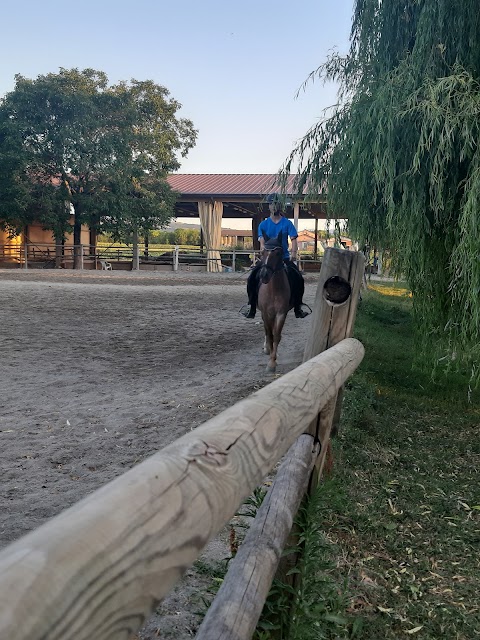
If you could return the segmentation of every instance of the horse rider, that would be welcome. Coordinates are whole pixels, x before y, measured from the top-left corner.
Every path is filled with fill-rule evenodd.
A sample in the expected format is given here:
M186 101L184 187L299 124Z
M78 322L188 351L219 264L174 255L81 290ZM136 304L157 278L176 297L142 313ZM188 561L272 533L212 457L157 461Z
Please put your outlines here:
M304 318L311 313L311 309L302 302L305 287L303 277L296 264L298 249L297 239L298 234L293 223L283 215L282 200L277 192L267 195L267 202L269 206L270 217L262 221L258 228L258 237L260 244L260 250L264 249L265 243L263 232L270 238L277 237L282 230L283 257L291 290L291 298L296 318ZM244 305L240 311L246 318L253 319L256 313L259 284L258 274L262 264L258 262L253 268L248 278L247 285L248 305ZM288 245L288 237L291 237L292 249L291 256Z

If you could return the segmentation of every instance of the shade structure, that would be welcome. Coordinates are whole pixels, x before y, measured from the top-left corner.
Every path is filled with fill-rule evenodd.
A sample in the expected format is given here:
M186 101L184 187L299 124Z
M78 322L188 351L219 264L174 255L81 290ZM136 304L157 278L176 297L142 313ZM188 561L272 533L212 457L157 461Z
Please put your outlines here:
M207 271L212 272L218 272L222 271L221 259L219 250L221 246L221 226L223 211L223 201L198 201L198 208L199 216L207 251Z

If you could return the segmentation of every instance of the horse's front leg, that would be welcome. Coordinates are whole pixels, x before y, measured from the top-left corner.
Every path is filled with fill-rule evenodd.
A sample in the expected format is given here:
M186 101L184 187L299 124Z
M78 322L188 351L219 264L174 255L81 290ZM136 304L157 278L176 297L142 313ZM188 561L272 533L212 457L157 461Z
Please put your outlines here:
M267 341L267 336L265 333L264 339L263 352L267 355L269 355L271 350L270 346Z
M266 355L271 355L273 348L273 324L272 320L267 317L264 318L264 329L265 333L264 346L263 350Z
M286 318L286 313L276 316L272 330L272 348L268 365L267 370L273 373L276 371L277 357L278 346L280 342L283 328Z

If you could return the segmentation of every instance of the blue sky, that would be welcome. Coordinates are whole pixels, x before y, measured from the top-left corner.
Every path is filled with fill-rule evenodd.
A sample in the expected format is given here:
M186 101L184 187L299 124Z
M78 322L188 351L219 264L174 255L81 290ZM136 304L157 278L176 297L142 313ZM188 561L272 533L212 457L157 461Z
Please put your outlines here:
M335 87L314 83L295 100L295 94L309 73L322 62L333 47L347 51L354 0L275 0L197 0L99 0L65 5L51 0L7 0L2 9L2 37L0 41L0 96L14 88L14 75L18 73L30 78L64 68L92 68L105 71L112 83L133 78L140 80L150 79L165 86L183 106L180 114L191 119L199 132L196 146L182 162L182 173L276 173L298 139L322 116L322 110L335 102Z
M294 144L321 115L322 109L336 101L334 87L313 84L295 100L295 93L309 73L323 61L332 46L345 51L348 45L353 0L299 0L295 2L280 0L245 0L234 2L227 0L129 0L91 0L67 5L49 0L8 0L2 10L2 37L0 41L0 96L12 90L16 72L32 79L43 73L57 72L60 67L95 68L106 72L111 82L131 79L151 79L167 87L175 99L182 103L182 115L191 119L199 132L197 145L182 163L181 172L202 173L273 173L278 169Z

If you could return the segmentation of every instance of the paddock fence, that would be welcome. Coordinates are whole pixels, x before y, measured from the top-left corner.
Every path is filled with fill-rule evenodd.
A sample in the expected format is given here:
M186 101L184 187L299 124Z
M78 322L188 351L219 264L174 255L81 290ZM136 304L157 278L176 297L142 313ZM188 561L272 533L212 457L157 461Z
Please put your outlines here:
M59 268L66 269L73 269L75 264L77 269L102 270L106 261L110 264L113 270L134 270L136 262L133 247L112 245L108 246L96 245L60 245L40 243L26 243L24 244L8 244L0 245L0 268L49 269ZM228 249L222 248L211 252L203 251L198 247L190 247L182 246L166 247L151 245L147 248L142 244L137 257L140 270L191 270L206 271L208 262L216 262L218 271L241 271L249 268L257 259L259 252L252 249ZM210 258L209 254L218 252L220 258Z
M232 563L220 591L199 630L197 638L230 640L251 638L298 507L305 491L320 476L332 431L336 424L342 387L363 359L363 346L351 336L363 271L363 255L329 248L319 279L311 332L305 348L303 364L195 429L0 552L0 639L85 640L130 639L210 541L234 515L246 497L261 483L283 456L287 455L246 539Z
M47 269L69 269L104 270L106 262L112 270L142 270L165 271L207 271L209 263L215 263L219 272L238 272L247 271L255 264L261 252L253 249L223 248L203 252L200 247L188 246L172 246L141 245L137 258L134 254L133 247L112 245L60 245L30 242L22 244L0 244L0 268ZM300 267L309 272L319 272L321 264L321 260L305 259L300 258ZM220 257L209 257L216 254Z

